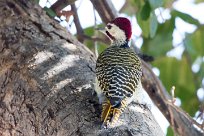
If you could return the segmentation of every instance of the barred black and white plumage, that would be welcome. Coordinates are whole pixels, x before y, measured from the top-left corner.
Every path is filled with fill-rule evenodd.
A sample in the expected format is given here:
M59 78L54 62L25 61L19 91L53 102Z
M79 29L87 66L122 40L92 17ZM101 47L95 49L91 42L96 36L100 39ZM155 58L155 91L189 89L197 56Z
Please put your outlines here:
M131 97L137 86L142 74L141 64L140 60L133 51L129 48L125 48L121 46L113 46L108 48L98 57L96 65L96 73L99 84L100 87L105 95L110 101L113 106L118 106L119 103L120 105L121 100L125 99L127 97Z
M123 27L129 31L130 29L126 26L119 26L124 24L124 20L126 23L126 25L130 25L126 18L121 18L117 18L115 23L114 21L106 28L106 32L109 37L112 41L111 46L102 52L99 56L97 60L96 67L96 71L97 83L102 93L100 94L104 97L102 101L103 107L101 118L103 122L103 125L107 125L111 124L112 125L116 122L120 115L126 107L131 101L134 94L141 84L140 80L142 73L141 63L139 58L132 49L128 46L128 42L130 38L129 33L124 30L120 30L124 28ZM121 19L123 20L121 24Z

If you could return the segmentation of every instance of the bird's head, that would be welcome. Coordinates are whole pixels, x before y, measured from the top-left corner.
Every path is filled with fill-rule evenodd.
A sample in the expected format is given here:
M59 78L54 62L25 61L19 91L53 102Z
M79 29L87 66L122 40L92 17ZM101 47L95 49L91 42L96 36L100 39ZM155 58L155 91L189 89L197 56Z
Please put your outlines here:
M127 18L123 17L118 17L116 18L112 21L107 24L105 28L105 33L111 40L111 41L115 42L113 41L119 41L123 42L131 40L130 39L132 34L131 25L130 21Z

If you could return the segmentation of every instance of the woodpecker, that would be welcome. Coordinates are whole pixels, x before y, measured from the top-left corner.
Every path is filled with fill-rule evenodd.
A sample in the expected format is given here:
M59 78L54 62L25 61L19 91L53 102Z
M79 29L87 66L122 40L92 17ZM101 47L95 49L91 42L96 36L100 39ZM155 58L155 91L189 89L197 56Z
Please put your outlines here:
M131 25L130 21L126 18L122 17L118 17L106 25L104 32L108 37L111 41L111 46L104 50L99 56L96 63L96 90L99 100L102 104L101 122L103 122L102 126L107 128L108 127L114 127L115 123L117 122L119 117L131 101L135 98L141 87L141 81L142 71L140 58L136 55L134 51L130 48L129 43L132 34Z

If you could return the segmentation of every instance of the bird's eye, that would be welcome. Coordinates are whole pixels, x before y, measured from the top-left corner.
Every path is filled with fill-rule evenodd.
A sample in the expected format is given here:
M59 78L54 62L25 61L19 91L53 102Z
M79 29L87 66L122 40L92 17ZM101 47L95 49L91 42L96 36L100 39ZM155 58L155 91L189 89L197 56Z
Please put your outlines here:
M111 25L107 25L107 28L110 29L113 27Z

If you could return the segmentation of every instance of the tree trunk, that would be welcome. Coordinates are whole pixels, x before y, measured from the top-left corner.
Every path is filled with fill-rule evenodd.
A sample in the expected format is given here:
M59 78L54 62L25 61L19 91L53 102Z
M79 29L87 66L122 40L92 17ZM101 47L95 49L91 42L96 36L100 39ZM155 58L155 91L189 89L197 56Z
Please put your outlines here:
M86 47L79 42L69 33L57 23L47 17L40 7L31 1L25 0L0 0L0 18L1 22L0 27L0 112L0 135L6 136L15 135L23 135L27 136L38 135L42 136L47 135L60 136L67 135L65 136L103 135L120 136L139 135L160 136L164 135L151 113L147 107L137 103L132 103L125 111L119 119L119 126L109 129L101 129L100 115L101 107L95 94L92 86L95 76L94 69L96 57Z

